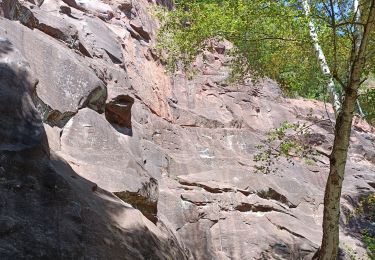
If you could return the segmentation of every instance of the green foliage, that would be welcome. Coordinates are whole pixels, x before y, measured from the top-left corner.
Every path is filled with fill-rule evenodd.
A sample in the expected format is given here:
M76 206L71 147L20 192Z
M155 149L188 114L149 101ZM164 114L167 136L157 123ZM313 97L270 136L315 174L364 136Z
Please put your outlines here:
M205 48L208 39L216 38L221 39L225 38L233 43L236 47L232 54L235 58L233 64L233 74L237 80L250 71L253 77L260 77L267 76L278 81L289 95L300 95L311 98L319 98L324 91L323 85L324 79L321 74L318 65L315 61L315 54L311 47L307 29L303 15L299 9L291 8L292 2L255 0L251 1L242 0L216 1L193 1L181 0L176 2L176 10L172 12L164 12L160 10L157 13L162 25L159 35L157 48L160 54L165 54L168 68L173 71L179 68L189 69L189 66L199 52Z
M371 78L369 81L368 85L364 85L364 89L359 97L359 101L361 106L364 111L365 115L365 119L371 124L375 126L375 79Z
M354 213L356 215L367 220L372 223L375 223L375 193L371 193L366 196L362 198L359 202L358 206L355 208ZM369 255L371 259L375 259L375 236L367 230L364 230L362 234L362 240L367 249L368 255Z
M310 38L306 19L299 1L295 0L282 1L250 0L176 0L176 7L174 11L170 12L160 9L156 12L161 22L157 49L161 57L165 59L168 69L172 71L183 69L190 72L192 70L191 63L199 53L207 47L207 41L212 38L229 40L234 44L232 69L233 79L240 79L249 72L252 78L267 77L274 79L282 86L285 93L290 96L300 96L313 99L328 100L326 88L327 80L321 73ZM329 2L310 0L312 17L318 31L320 43L323 49L337 86L344 85L348 79L349 65L351 58L353 31L354 27L346 22L353 21L354 14L351 9L352 1L332 1L334 8L337 12L335 22L340 26L333 26L330 16ZM361 97L361 103L368 119L374 123L375 119L374 91L370 91L368 95ZM363 75L367 75L371 72L375 72L375 56L369 56ZM375 31L372 38L370 50L375 49Z
M364 216L365 217L370 220L370 221L375 222L375 193L372 193L362 199L360 201L355 211L355 214Z
M368 253L370 258L373 259L375 259L375 237L369 234L370 233L366 230L362 235L362 239L367 248Z
M306 123L296 122L298 123L283 122L278 128L273 129L267 133L267 137L262 144L255 146L260 152L254 155L254 161L257 162L256 171L262 173L267 174L275 172L278 170L276 163L282 158L286 158L287 162L294 165L293 158L303 158L311 164L317 155L316 151L306 140L310 134L311 126Z

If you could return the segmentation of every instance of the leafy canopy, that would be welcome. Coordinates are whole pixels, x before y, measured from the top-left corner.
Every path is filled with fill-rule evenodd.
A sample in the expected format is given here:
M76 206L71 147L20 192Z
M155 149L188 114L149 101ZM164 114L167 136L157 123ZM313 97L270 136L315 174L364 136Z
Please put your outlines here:
M249 72L254 78L265 76L276 80L289 96L299 96L321 100L326 98L326 84L327 80L321 73L310 38L306 19L300 1L292 0L278 0L274 1L258 0L176 0L175 10L171 12L157 12L162 23L159 38L158 48L160 52L167 52L167 65L172 71L182 67L186 70L198 53L204 49L207 39L216 38L221 39L225 38L233 43L236 47L233 54L236 58L233 64L233 74L239 78ZM335 0L332 7L336 18L334 25L331 19L332 9L323 1L311 1L313 19L318 31L319 39L338 85L345 82L349 68L349 64L354 28L345 21L354 19L354 14L351 10L352 2ZM367 74L373 69L371 66L366 68L365 73Z

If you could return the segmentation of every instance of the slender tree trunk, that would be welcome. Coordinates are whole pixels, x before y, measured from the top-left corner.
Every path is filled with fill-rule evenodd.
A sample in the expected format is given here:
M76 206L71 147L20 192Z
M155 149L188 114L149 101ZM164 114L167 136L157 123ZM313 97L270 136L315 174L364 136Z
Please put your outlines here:
M339 227L340 205L341 190L344 177L346 163L353 116L354 111L358 95L358 89L360 85L362 71L365 64L365 58L370 32L374 29L375 19L375 0L371 1L367 22L360 38L360 43L353 42L353 60L350 71L343 104L335 125L335 138L332 152L330 158L330 171L326 186L324 201L323 232L323 237L319 255L319 260L336 260L339 246Z
M341 106L341 102L339 94L337 92L334 82L332 74L329 67L324 53L319 43L319 40L315 26L310 16L310 6L308 0L304 0L302 2L305 15L308 20L309 31L311 39L314 45L315 52L321 68L322 72L328 79L327 88L329 92L331 99L331 103L336 115L340 110Z
M323 235L322 244L320 250L320 260L336 260L339 244L339 227L340 205L341 190L344 177L350 134L354 109L356 104L357 96L357 91L353 90L350 94L345 94L345 99L335 125L335 138L332 152L330 158L330 171L325 190L324 204Z

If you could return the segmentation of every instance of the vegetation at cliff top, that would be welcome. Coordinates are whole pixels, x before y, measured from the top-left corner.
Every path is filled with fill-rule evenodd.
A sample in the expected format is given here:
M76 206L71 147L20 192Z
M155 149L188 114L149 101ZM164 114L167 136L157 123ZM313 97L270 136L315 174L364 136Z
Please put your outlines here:
M280 84L287 95L292 97L299 96L308 98L328 101L327 86L327 77L322 72L309 36L306 17L300 5L300 1L274 1L256 0L251 2L244 0L197 0L193 1L183 0L177 0L175 10L171 12L159 9L156 13L161 23L157 48L159 52L164 52L167 62L167 67L172 71L179 69L189 70L191 63L204 48L208 38L228 39L236 46L232 54L236 57L232 65L234 78L238 79L249 72L254 78L266 76L275 80ZM344 25L345 20L352 19L353 14L349 12L350 4L345 4L346 1L338 1L337 12L341 12L340 19L335 23L344 23L337 29L336 37L332 37L332 26L328 23L329 15L324 5L324 1L315 1L319 4L312 5L311 14L319 34L319 40L335 80L336 85L340 87L340 81L345 81L349 66L351 43L351 39L348 35L353 33L353 28ZM360 101L365 115L369 122L375 123L375 108L373 104L375 96L375 88L366 82L362 87ZM371 75L373 67L365 67L364 74ZM341 94L342 88L337 86L337 91Z

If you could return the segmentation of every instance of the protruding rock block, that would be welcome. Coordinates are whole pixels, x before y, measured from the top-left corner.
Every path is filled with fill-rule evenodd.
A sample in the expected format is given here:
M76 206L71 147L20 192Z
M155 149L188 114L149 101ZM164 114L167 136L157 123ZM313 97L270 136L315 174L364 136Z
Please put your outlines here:
M117 97L111 101L106 104L105 111L106 119L112 124L118 125L118 126L122 127L131 128L132 125L131 120L131 110L132 106L134 103L134 98L131 97L127 95L123 95Z

